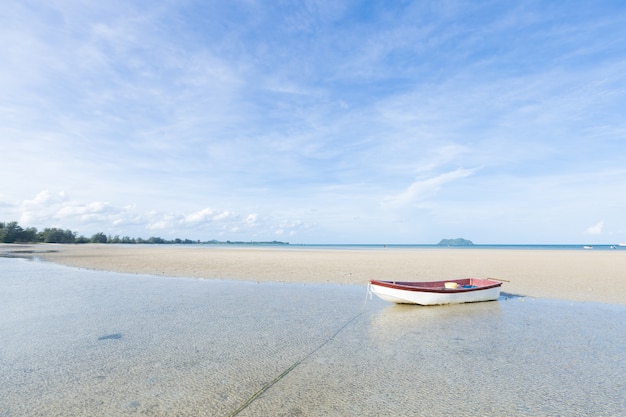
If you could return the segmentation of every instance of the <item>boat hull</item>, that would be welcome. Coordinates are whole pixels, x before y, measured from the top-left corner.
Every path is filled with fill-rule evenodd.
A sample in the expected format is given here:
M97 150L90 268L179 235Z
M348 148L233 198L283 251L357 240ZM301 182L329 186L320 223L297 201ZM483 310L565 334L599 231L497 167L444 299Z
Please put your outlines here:
M436 305L466 303L489 301L496 300L499 296L502 283L491 280L470 278L456 280L427 282L402 282L371 280L369 284L369 291L385 301L401 304ZM458 288L446 288L446 284L455 283Z

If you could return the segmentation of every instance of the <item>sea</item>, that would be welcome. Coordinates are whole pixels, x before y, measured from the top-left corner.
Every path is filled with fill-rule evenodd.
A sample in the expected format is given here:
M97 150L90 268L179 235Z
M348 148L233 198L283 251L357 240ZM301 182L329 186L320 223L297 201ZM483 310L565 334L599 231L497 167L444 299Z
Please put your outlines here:
M163 277L95 271L62 266L25 255L21 257L0 257L0 416L392 416L546 416L550 415L617 416L626 411L626 306L539 299L504 293L496 302L426 307L393 305L371 296L363 285L264 283Z
M277 246L283 247L307 248L318 249L349 249L353 250L364 249L379 249L383 248L396 249L446 249L469 250L491 249L508 250L602 250L626 250L626 244L599 244L595 245L577 244L480 244L452 246L433 244L285 244ZM275 244L259 244L259 246L276 246Z

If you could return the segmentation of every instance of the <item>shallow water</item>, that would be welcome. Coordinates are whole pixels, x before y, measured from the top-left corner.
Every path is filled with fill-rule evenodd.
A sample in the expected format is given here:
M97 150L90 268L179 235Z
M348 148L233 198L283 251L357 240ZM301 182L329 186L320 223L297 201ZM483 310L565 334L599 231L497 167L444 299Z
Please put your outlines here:
M506 296L495 302L435 307L395 306L375 298L365 303L365 286L281 284L170 278L80 270L34 260L0 258L0 416L262 416L493 415L503 416L572 415L619 416L626 407L624 376L626 372L626 307L606 304L565 302Z

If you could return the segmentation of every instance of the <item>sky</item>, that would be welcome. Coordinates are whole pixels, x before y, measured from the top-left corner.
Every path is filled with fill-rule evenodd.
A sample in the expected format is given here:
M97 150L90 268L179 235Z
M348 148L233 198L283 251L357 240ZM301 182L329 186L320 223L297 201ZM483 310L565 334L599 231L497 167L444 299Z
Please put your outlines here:
M622 1L377 1L133 0L93 2L74 0L7 0L0 13L0 222L16 221L23 227L69 229L87 237L99 232L109 235L232 241L280 241L294 243L435 243L444 238L466 238L478 244L593 244L626 242L626 3Z

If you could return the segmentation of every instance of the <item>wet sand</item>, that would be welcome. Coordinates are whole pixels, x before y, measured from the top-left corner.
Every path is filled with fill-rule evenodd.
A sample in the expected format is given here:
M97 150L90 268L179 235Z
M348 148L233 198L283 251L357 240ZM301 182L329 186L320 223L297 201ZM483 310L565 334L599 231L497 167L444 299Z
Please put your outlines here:
M115 272L137 273L164 276L245 280L264 282L318 283L365 285L369 279L388 279L414 281L423 281L470 277L494 278L506 280L502 288L504 293L541 298L621 304L626 304L626 250L620 249L610 251L578 250L451 249L437 248L323 249L288 247L208 247L164 245L34 245L18 247L11 245L0 246L0 252L17 251L33 251L46 260L74 267Z

